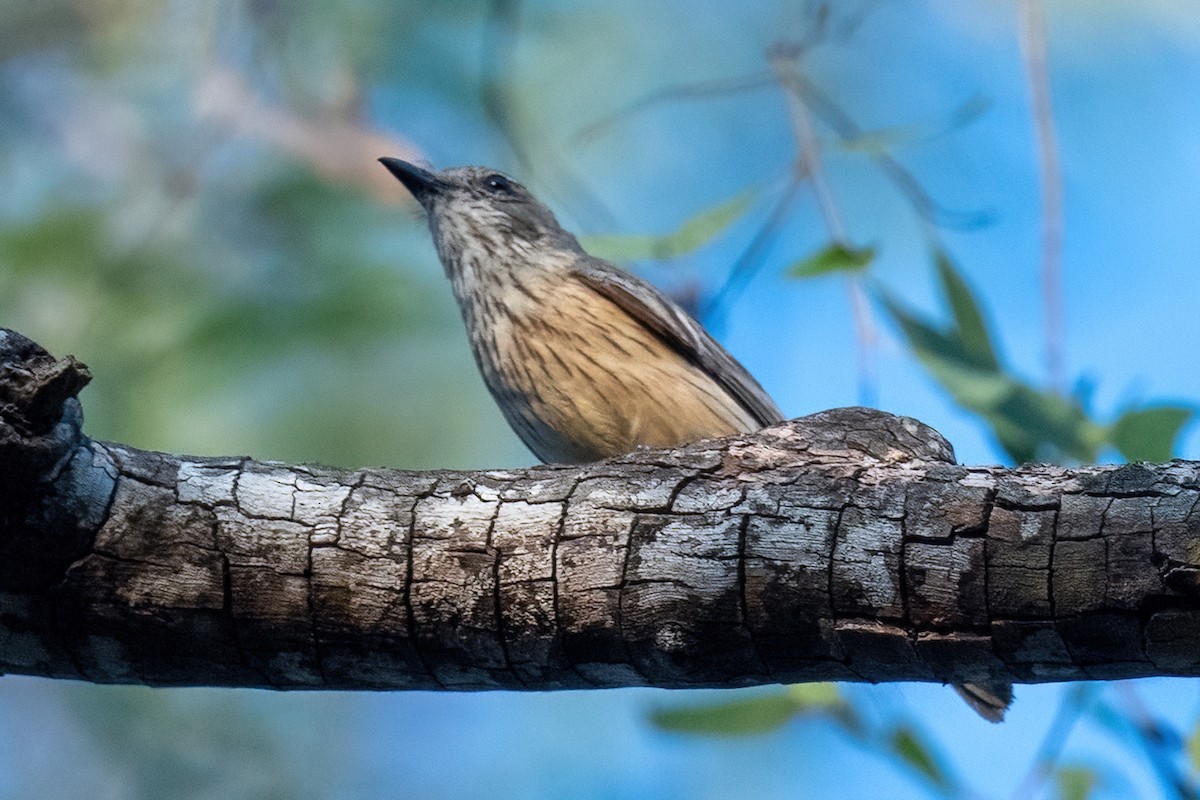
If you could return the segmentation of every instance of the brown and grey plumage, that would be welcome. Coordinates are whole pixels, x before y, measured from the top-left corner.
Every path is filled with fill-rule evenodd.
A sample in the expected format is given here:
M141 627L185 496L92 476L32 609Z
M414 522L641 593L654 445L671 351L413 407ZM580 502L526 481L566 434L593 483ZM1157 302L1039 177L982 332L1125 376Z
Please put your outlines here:
M586 254L574 236L562 228L551 212L510 176L483 167L461 167L432 172L391 157L379 160L407 187L425 210L441 262L451 282L465 322L473 353L487 385L515 432L543 462L587 462L632 451L639 446L668 447L701 439L754 431L784 420L780 410L745 368L733 358L693 318L651 285L608 263ZM964 685L956 688L983 717L999 722L1012 695L1009 687Z
M542 461L562 463L586 462L631 451L640 446L670 446L700 439L756 430L783 420L781 412L752 376L689 315L653 287L605 261L589 256L548 210L512 178L482 167L460 167L434 173L394 159L381 160L425 207L437 249L462 311L473 351L487 386L515 431Z

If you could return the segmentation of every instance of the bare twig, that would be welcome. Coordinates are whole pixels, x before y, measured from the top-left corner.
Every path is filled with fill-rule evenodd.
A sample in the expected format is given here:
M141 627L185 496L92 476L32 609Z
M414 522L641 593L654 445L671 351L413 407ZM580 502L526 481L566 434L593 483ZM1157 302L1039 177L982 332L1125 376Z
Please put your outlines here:
M838 39L848 39L854 36L867 19L878 7L880 0L863 0L837 27L832 36Z
M797 147L797 170L806 176L811 182L821 215L829 235L834 243L847 247L851 246L844 225L825 176L820 151L820 146L803 93L797 87L795 78L799 73L796 60L791 52L776 49L771 58L772 66L785 93ZM877 333L859 275L848 275L847 289L855 333L859 402L872 406L875 394L873 368L873 354L877 341Z
M667 103L754 91L779 85L772 73L765 72L679 85L655 91L629 105L582 128L572 137L576 142L585 143L601 136L614 126L637 114ZM931 225L949 228L966 229L979 227L991 221L990 213L948 209L935 202L914 177L895 157L885 152L873 152L870 157L884 174L906 198L920 217ZM840 105L801 74L796 73L794 85L801 92L810 110L844 142L859 140L866 133Z
M957 211L945 208L936 203L921 187L917 179L891 155L884 152L872 154L872 159L889 180L905 195L918 215L934 226L956 228L974 228L988 223L992 216L986 213ZM796 72L793 77L794 86L803 96L806 103L843 142L860 139L864 131L843 108L826 93L806 78L803 74Z
M1071 687L1064 695L1027 772L1011 795L1014 800L1033 797L1038 789L1053 772L1071 732L1086 709L1094 688L1092 684L1081 683Z
M491 0L484 28L482 47L482 63L483 77L480 90L481 103L485 113L501 135L527 177L553 175L553 181L545 181L547 192L572 210L573 215L586 227L612 230L616 225L615 217L607 207L552 151L544 142L531 142L515 108L515 99L510 91L512 67L520 32L522 0Z
M1178 732L1151 714L1131 682L1119 682L1113 688L1123 708L1125 721L1129 724L1133 736L1141 746L1162 787L1165 796L1171 796L1181 800L1196 800L1200 796L1188 777L1180 771L1174 761L1174 757L1178 752L1183 738Z
M803 176L793 172L791 179L769 213L766 221L759 229L735 262L723 284L700 308L699 317L710 329L717 329L723 321L724 313L741 293L762 264L767 251L778 235L801 185Z
M1062 282L1063 210L1063 191L1060 161L1054 123L1049 72L1047 60L1047 42L1045 16L1042 0L1021 0L1020 7L1021 42L1031 97L1039 158L1042 208L1042 229L1041 276L1043 300L1046 369L1051 388L1061 393L1065 387L1064 354L1064 307Z
M613 127L638 113L669 102L740 93L774 86L775 82L771 73L763 71L745 75L701 81L656 90L623 107L584 126L572 136L571 140L581 144L591 142L606 133Z

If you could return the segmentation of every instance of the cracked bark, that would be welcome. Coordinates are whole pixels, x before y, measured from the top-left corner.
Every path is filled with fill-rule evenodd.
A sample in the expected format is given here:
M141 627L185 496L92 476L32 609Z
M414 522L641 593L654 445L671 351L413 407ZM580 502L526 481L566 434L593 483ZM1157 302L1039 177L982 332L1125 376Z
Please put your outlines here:
M726 686L815 680L1042 681L1200 674L1200 464L1004 468L958 466L944 439L920 422L858 407L824 412L744 437L703 442L669 451L644 451L586 466L476 472L351 471L232 458L200 458L148 452L85 437L77 394L90 376L74 359L56 360L16 332L0 331L0 671L105 682L318 688L542 689L625 686Z

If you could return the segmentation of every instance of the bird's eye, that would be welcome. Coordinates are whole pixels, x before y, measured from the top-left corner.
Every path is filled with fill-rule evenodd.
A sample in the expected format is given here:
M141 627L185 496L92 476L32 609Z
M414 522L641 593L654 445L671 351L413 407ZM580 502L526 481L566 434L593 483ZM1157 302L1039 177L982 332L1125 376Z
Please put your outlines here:
M483 182L485 187L493 193L498 194L511 195L515 194L515 189L513 184L509 179L502 175L498 174L491 174L485 178Z

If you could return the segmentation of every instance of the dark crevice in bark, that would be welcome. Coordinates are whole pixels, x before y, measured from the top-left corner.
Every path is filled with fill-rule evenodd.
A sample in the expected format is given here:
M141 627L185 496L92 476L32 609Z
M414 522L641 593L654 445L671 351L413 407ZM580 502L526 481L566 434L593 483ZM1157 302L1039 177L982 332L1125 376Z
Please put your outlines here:
M428 495L418 494L412 500L409 512L412 521L406 533L406 551L405 576L402 594L402 600L405 611L408 640L424 672L424 677L436 684L441 688L445 689L432 664L425 654L419 634L411 594L415 578L414 569L416 529L416 509L421 500L427 499Z
M491 557L491 576L493 587L493 611L495 618L497 643L503 657L505 669L520 686L525 686L525 681L515 667L509 650L500 572L503 552L494 542L495 525L504 502L497 498L495 510L489 523L486 535L486 554Z

